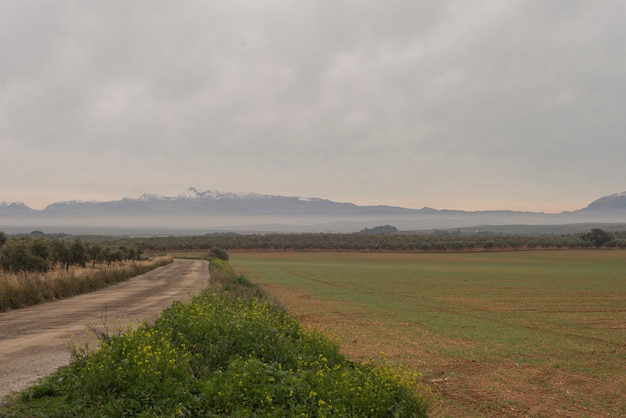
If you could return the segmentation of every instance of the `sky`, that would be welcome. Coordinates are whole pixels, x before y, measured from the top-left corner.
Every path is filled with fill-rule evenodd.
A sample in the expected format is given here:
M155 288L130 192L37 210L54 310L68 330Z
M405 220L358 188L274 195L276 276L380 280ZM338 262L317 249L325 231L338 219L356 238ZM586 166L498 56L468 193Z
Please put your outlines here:
M626 2L571 0L387 0L124 1L0 0L0 201L20 201L37 210L63 200L116 200L152 192L172 197L192 186L198 189L323 198L356 204L474 210L503 209L554 212L580 209L601 196L626 191Z

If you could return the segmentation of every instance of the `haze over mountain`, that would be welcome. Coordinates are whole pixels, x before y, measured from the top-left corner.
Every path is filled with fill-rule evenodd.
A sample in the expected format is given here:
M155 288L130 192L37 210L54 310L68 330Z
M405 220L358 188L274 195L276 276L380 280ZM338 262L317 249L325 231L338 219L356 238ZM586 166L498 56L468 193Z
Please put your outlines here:
M199 232L214 231L312 232L353 232L376 225L391 224L402 230L416 230L463 227L478 225L542 225L599 222L626 223L626 192L602 197L592 202L586 208L555 214L509 210L475 211L425 208L415 209L381 205L363 206L317 198L224 192L213 190L202 191L191 187L176 196L164 196L157 194L144 194L136 198L125 198L115 201L66 201L52 203L42 210L35 210L20 202L0 202L0 228L10 229L51 228L57 231L70 227L80 227L84 229L117 228L139 228L157 233L178 228L195 230Z

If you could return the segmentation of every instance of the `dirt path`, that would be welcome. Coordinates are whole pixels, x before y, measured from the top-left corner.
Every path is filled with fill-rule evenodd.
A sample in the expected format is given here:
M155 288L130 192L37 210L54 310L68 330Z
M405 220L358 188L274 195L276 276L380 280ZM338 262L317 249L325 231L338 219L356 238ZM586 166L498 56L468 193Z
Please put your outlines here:
M177 260L172 263L114 286L94 292L58 301L22 309L0 313L0 399L12 392L29 386L38 379L69 363L71 357L70 348L72 344L94 340L93 333L87 329L94 327L101 331L106 327L109 331L132 324L154 319L175 300L184 300L192 293L199 293L209 279L208 262L199 260Z

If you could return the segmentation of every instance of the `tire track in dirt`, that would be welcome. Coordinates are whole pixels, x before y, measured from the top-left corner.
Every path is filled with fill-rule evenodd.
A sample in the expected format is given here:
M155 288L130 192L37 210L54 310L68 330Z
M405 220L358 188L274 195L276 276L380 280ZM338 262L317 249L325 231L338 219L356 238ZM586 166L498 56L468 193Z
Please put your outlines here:
M175 300L185 300L193 293L199 293L209 280L208 262L200 260L176 260L172 263L108 288L58 301L12 311L0 313L0 399L14 391L26 388L40 378L52 373L60 367L70 363L72 344L96 343L95 336L89 329L112 332L127 326L154 319Z

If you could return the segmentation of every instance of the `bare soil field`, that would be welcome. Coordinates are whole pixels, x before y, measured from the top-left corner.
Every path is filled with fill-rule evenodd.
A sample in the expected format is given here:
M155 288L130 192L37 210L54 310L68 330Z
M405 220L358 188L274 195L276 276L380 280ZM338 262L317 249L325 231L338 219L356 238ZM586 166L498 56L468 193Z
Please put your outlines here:
M200 260L184 260L176 259L173 263L127 281L98 291L32 307L0 313L0 399L12 392L26 388L42 377L69 363L71 359L71 347L75 344L96 344L95 332L113 332L141 322L153 320L175 300L184 300L194 293L199 293L209 279L208 262Z

